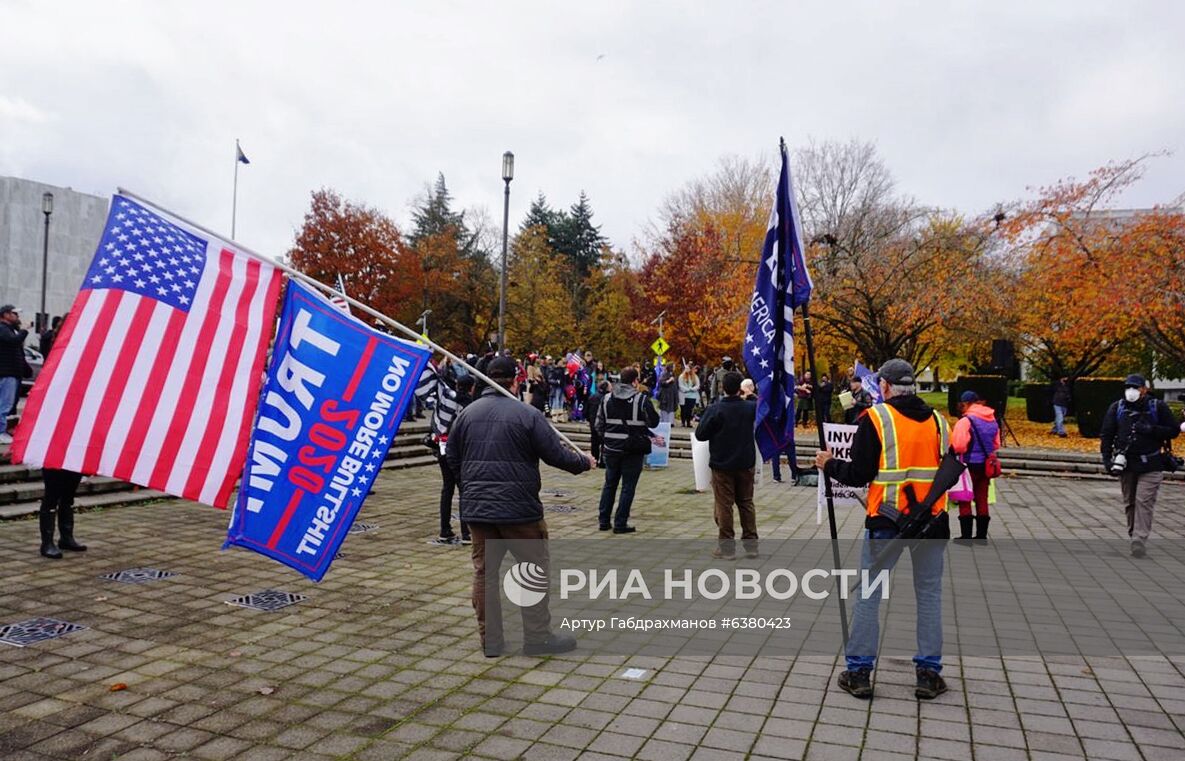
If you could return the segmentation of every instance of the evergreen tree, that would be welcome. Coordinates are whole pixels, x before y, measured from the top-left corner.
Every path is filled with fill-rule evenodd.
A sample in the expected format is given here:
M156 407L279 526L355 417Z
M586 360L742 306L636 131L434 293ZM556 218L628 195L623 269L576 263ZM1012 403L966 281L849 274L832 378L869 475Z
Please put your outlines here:
M433 188L412 212L413 229L408 239L413 246L428 237L444 234L452 234L459 243L463 245L471 238L467 229L463 212L454 212L451 207L452 198L447 188L443 173L439 173Z
M601 235L600 228L592 223L593 212L588 198L585 192L581 191L578 202L572 205L568 213L562 215L556 230L556 250L569 258L576 273L582 278L587 277L599 260L603 249L608 243L607 239Z
M526 232L535 227L546 228L550 245L554 246L556 227L564 212L558 212L550 207L544 194L541 190L531 205L527 214L520 227L520 233Z

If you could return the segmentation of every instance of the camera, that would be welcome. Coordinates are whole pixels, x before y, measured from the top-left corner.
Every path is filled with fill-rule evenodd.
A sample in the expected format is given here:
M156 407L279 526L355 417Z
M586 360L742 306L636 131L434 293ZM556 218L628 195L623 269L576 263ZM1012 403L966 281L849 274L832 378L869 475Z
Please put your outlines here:
M1109 470L1114 474L1122 473L1127 467L1127 459L1125 453L1117 453L1113 459Z

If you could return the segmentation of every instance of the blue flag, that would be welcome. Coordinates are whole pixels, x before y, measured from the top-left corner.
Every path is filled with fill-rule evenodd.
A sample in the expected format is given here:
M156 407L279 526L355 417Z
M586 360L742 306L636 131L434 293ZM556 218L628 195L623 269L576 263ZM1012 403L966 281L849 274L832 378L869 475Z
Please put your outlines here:
M236 159L239 163L246 164L250 164L249 160L241 149L241 148L236 141Z
M340 311L332 302L297 282L289 281L271 362L260 398L259 413L250 440L248 459L224 546L242 546L283 563L318 581L325 575L381 468L430 353L427 348L393 338Z
M813 285L805 264L800 221L792 183L786 146L781 144L781 168L776 195L762 252L762 263L758 269L743 348L745 363L757 386L757 408L754 437L764 460L776 456L794 442L794 410L795 384L793 330L793 310L809 301Z
M863 389L867 391L871 396L874 403L881 403L884 401L879 388L879 384L874 373L857 361L854 369L856 377L861 381Z

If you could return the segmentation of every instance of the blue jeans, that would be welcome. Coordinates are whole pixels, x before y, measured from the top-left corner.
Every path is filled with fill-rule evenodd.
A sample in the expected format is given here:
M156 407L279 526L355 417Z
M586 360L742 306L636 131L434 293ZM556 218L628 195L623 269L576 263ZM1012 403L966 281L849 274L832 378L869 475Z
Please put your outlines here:
M940 672L943 637L941 616L942 576L944 561L945 543L937 540L927 540L910 549L913 568L913 580L917 609L917 639L918 651L913 660L916 666ZM848 670L871 669L875 667L879 635L879 616L880 594L879 588L867 600L857 593L850 636L845 654ZM870 569L874 560L897 534L897 528L868 530L862 552L861 569ZM892 570L906 545L898 543L880 567Z
M1054 405L1055 420L1053 425L1052 432L1058 434L1062 434L1066 433L1064 425L1064 419L1068 411L1066 407Z
M564 406L564 392L562 387L551 387L550 392L549 406L550 406L552 412L558 412L563 410Z
M645 455L637 454L624 455L606 454L604 458L606 471L599 507L599 522L601 526L610 525L611 516L613 528L626 528L637 484L643 469ZM613 504L620 481L621 490L616 514L613 514Z
M16 377L0 377L0 434L7 433L7 417L15 402L20 385L20 379Z

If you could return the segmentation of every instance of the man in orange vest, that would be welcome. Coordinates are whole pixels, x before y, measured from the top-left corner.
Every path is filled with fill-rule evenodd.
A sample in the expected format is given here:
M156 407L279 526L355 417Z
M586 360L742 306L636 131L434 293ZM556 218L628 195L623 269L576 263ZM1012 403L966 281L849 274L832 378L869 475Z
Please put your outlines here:
M899 537L898 519L908 504L908 486L918 501L926 497L949 443L949 428L944 418L916 395L914 370L906 360L892 359L879 368L878 381L885 402L875 405L859 418L849 462L834 459L828 450L818 453L815 464L829 477L848 486L869 486L861 568L872 569L870 576L893 567L905 546L894 538ZM940 674L942 642L941 601L944 549L950 534L945 495L933 504L934 521L926 539L911 545L914 589L917 597L916 697L931 700L948 689ZM876 661L879 626L879 589L867 597L857 594L849 640L846 649L847 670L839 676L838 686L858 698L872 698L871 673Z

